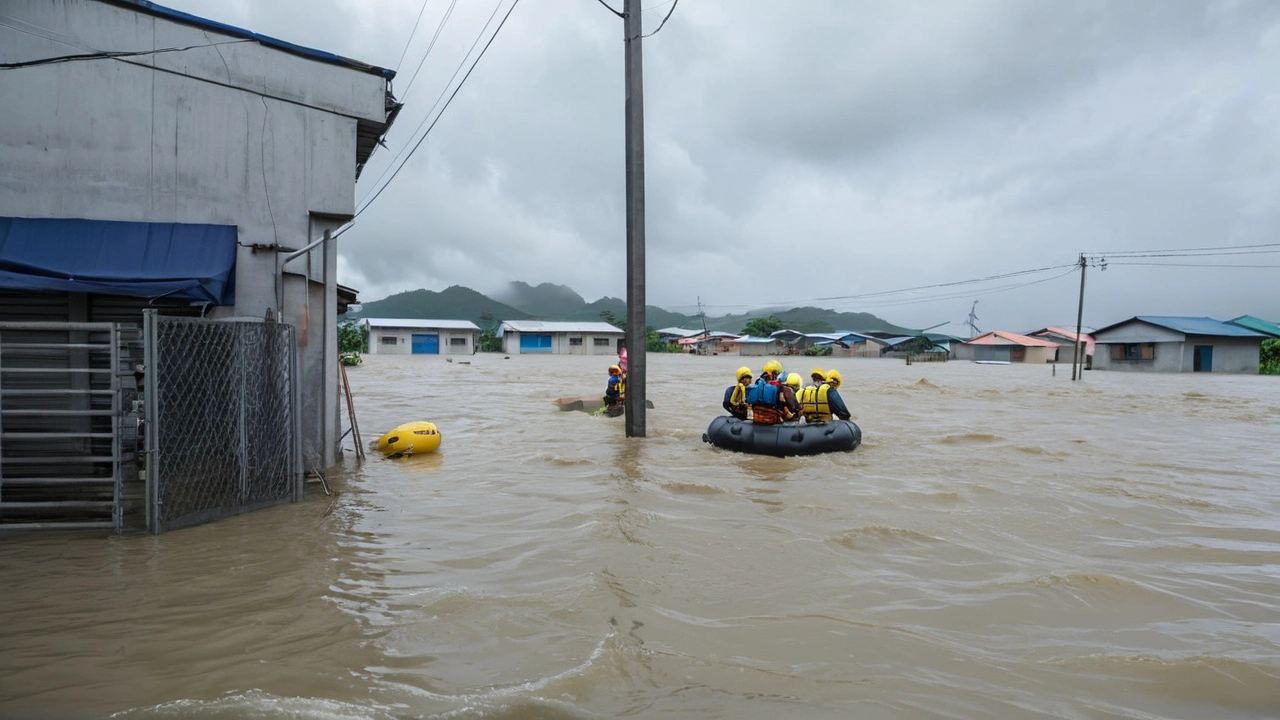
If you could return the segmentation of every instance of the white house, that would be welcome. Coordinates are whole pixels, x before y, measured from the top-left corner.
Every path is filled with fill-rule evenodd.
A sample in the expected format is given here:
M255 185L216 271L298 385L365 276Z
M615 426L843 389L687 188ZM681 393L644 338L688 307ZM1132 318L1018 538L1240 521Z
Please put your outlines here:
M327 466L335 460L339 441L336 241L312 243L354 218L356 178L400 110L389 85L395 72L138 0L45 0L3 3L0 28L0 77L0 259L9 271L0 274L0 321L140 321L144 307L216 318L277 319L296 326L301 389L301 441L308 466Z
M366 318L361 321L368 332L369 354L474 354L478 344L480 328L470 321L459 320L403 319Z
M1206 317L1156 316L1137 316L1096 330L1093 334L1096 346L1092 366L1095 370L1258 373L1261 345L1266 336L1248 328Z
M624 342L626 332L605 322L556 322L525 320L504 321L500 328L504 352L511 354L561 354L584 355L616 355Z

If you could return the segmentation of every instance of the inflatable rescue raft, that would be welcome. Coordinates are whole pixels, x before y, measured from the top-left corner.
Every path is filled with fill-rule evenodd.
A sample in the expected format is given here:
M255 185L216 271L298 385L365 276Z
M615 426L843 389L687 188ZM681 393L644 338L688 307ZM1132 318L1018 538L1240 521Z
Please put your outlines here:
M860 428L852 421L836 419L826 422L802 424L787 424L757 425L749 420L743 420L730 416L721 416L714 419L703 436L703 440L717 447L734 451L782 457L854 450L861 444L862 436Z
M382 436L377 442L377 448L385 455L392 458L431 453L438 449L442 440L441 434L434 423L419 421L400 425Z

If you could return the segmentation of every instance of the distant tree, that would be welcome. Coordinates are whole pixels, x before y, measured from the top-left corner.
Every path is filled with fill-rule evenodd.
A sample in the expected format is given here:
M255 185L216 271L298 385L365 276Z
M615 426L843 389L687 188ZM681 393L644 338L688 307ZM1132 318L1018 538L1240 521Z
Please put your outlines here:
M361 361L360 353L367 352L367 344L368 336L367 331L362 324L354 320L346 320L338 324L338 344L340 360L344 365L358 365Z
M755 337L768 337L774 332L784 328L784 322L774 316L770 315L769 317L763 318L754 318L747 321L741 333Z
M906 352L913 354L931 352L934 347L934 343L926 337L922 336L917 336L907 343L904 348Z
M1280 339L1270 339L1262 342L1259 373L1261 374L1268 375L1280 375Z
M832 356L833 350L831 345L812 345L805 349L803 354L807 356Z
M610 310L602 310L599 314L607 323L625 331L627 323L625 319L619 318Z

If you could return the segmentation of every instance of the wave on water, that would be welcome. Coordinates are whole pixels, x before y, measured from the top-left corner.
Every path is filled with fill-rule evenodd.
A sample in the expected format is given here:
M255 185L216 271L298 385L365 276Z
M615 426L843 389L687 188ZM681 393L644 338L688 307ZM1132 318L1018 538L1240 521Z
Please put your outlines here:
M183 718L198 718L216 720L274 720L278 718L305 720L395 720L399 715L387 707L379 705L362 705L323 698L283 697L256 689L241 693L234 693L212 700L180 699L145 708L135 708L110 714L109 718L124 720Z
M879 525L871 525L847 531L831 539L835 543L850 549L862 549L869 546L891 544L902 542L921 544L940 542L937 538L913 530Z
M677 481L669 481L661 483L661 487L671 492L679 494L704 495L722 494L727 491L723 488L700 483Z
M940 442L948 444L977 443L983 443L998 442L1005 439L997 435L986 433L964 433L962 434L948 435L942 438Z

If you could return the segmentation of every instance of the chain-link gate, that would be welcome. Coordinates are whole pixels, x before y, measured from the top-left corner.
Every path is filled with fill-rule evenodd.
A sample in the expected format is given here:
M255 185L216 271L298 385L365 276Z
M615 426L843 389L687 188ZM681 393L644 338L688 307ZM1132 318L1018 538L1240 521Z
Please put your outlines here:
M293 327L270 322L209 320L160 316L150 309L144 313L146 428L147 527L154 533L205 522L275 504L301 499L303 484L299 446L299 388Z

